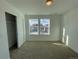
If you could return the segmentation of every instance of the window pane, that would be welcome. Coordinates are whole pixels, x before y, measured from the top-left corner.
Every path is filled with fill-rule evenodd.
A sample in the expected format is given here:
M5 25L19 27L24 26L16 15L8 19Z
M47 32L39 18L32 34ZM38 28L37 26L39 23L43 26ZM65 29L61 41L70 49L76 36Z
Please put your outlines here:
M38 34L39 33L38 29L39 25L38 23L38 19L31 19L30 18L29 23L30 34Z
M49 29L50 25L50 20L48 19L40 19L40 34L49 34L49 33L50 27Z

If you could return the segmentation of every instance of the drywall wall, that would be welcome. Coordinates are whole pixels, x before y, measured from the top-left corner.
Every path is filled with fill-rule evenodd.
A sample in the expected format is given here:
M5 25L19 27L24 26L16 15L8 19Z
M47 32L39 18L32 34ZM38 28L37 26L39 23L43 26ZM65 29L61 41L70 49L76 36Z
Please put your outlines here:
M25 15L26 23L26 32L27 36L26 34L26 40L29 41L59 41L60 39L60 25L62 17L63 16L59 15L55 14L56 15ZM29 19L35 19L36 18L49 18L50 20L50 35L29 35L29 25L28 27L29 23Z
M74 51L78 52L78 11L77 8L74 8L65 13L63 18L63 26L65 29L65 41L67 42L67 44L70 48L73 49ZM66 41L66 39L69 39ZM68 41L68 42L67 41Z
M8 41L7 34L6 21L5 15L5 11L10 13L16 16L17 16L17 28L18 42L18 47L19 47L23 44L24 38L23 40L24 36L23 38L24 33L24 29L23 24L24 26L23 22L24 24L24 16L21 12L20 14L20 11L19 11L15 8L12 6L7 2L3 0L0 0L0 59L10 59L9 50Z

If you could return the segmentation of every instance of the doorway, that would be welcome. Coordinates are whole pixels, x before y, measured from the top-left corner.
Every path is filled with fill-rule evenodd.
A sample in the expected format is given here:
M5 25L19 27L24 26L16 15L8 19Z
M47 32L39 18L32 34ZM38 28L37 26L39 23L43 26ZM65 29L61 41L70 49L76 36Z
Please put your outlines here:
M10 55L11 57L11 51L17 48L17 29L16 16L11 14L7 12L5 12L6 22L7 30L8 42L9 49Z

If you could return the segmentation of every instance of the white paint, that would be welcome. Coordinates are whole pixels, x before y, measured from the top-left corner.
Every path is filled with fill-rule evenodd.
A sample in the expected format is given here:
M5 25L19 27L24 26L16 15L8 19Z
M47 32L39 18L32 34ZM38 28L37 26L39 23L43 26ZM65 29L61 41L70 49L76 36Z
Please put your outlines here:
M53 5L47 6L46 4L46 0L5 0L7 1L14 5L16 7L20 10L21 10L21 12L25 13L23 14L36 15L48 15L57 13L61 14L72 8L76 7L78 3L77 1L79 0L54 0L52 4Z
M65 36L65 28L63 28L63 36Z
M68 47L69 41L69 36L67 34L66 39L66 44Z
M65 40L65 28L63 26L63 34L62 41L64 44Z
M17 16L17 28L18 42L18 47L19 47L23 44L24 40L23 42L24 38L23 36L24 34L24 26L23 28L24 24L23 25L24 21L24 15L21 15L23 14L19 12L21 11L19 11L15 8L5 1L4 0L0 0L0 59L10 59L9 50L8 41L7 36L7 32L6 28L7 30L6 24L5 11L6 11L16 16Z
M79 8L75 8L68 11L68 12L64 14L64 16L63 20L64 18L63 23L63 27L65 27L66 31L66 35L68 35L69 36L68 45L70 48L77 52L78 52L78 10L77 9ZM65 35L65 37L66 37L66 36Z

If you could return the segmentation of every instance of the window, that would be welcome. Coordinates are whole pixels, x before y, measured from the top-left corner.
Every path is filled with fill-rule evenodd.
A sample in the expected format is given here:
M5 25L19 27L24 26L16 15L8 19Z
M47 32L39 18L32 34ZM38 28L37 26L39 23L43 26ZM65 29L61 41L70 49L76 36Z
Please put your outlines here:
M29 34L32 35L49 35L50 33L50 19L29 19Z
M35 35L39 34L39 30L37 29L39 28L38 19L31 19L30 18L29 23L30 34L37 34Z
M49 34L50 30L49 32L50 28L50 23L49 19L40 19L40 34L45 34L45 35Z

